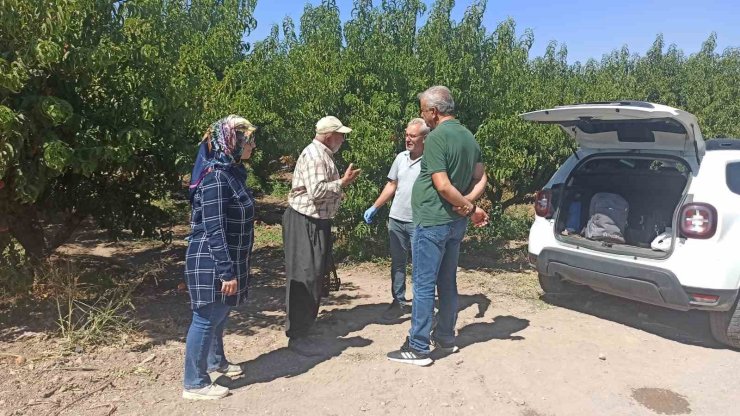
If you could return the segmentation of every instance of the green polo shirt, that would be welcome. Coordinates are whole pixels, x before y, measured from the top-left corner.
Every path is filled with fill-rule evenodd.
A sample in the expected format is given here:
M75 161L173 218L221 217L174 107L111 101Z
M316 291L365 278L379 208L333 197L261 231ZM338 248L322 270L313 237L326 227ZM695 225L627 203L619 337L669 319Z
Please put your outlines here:
M433 184L432 174L439 172L446 172L453 186L463 194L470 188L475 165L481 161L481 150L472 133L457 120L453 119L442 122L425 138L423 157L421 161L420 174L413 187L412 194L412 207L414 224L426 226L442 225L461 218L461 216L454 212L451 205L438 193Z

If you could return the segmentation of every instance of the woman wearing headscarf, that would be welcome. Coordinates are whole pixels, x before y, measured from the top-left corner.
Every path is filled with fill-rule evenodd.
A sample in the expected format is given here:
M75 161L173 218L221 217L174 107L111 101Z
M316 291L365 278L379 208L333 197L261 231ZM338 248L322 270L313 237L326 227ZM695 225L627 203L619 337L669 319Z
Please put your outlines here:
M212 383L209 374L216 372L232 377L243 374L239 365L230 364L224 355L223 332L231 308L246 302L248 286L249 262L253 240L254 201L246 185L247 172L242 162L250 157L256 145L252 133L257 129L247 120L239 116L231 115L212 124L201 142L191 178L190 199L192 204L191 233L186 254L185 277L190 295L193 318L186 338L183 398L201 400L219 399L228 395L230 389Z

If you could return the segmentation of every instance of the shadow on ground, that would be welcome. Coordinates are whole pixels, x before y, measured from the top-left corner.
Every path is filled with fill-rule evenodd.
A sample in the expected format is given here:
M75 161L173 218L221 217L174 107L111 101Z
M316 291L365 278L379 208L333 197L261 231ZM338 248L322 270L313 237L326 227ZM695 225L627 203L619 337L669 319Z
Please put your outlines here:
M410 314L389 316L387 303L359 305L348 309L335 309L322 312L314 328L315 333L311 338L316 350L321 352L314 356L306 356L298 354L288 347L283 347L261 355L255 359L239 364L250 369L246 376L235 380L223 379L218 381L228 385L232 390L254 384L269 382L279 378L297 376L307 372L317 365L340 355L349 348L360 348L372 344L372 340L358 336L348 336L353 333L361 330L369 325L395 325L407 322L410 318ZM512 335L529 326L529 321L511 316L498 316L487 322L470 324L460 329L457 339L458 344L461 348L495 339L521 340L523 337ZM481 318L490 304L490 300L484 295L460 295L459 311L476 304ZM433 358L443 358L444 355L433 354Z
M523 340L526 338L514 334L523 330L529 326L529 320L508 315L504 316L500 315L493 318L491 322L472 323L462 328L458 331L456 343L461 349L477 343L486 342L495 339L517 341Z
M708 316L706 312L698 311L682 312L629 300L593 291L587 288L582 288L574 294L550 294L542 296L542 300L552 305L559 306L625 325L668 339L685 344L715 349L726 348L721 344L716 342L710 332Z
M255 250L252 255L253 266L251 272L249 294L247 303L233 309L228 327L228 333L247 336L255 334L265 328L282 328L285 308L285 281L282 248L266 247ZM178 265L166 276L178 276L172 281L161 281L156 291L149 288L148 295L141 295L137 300L137 315L141 321L142 330L154 345L165 343L170 340L184 341L192 317L187 291L176 287L183 280L179 278L182 266ZM358 287L349 282L343 282L339 291L322 300L322 307L346 305L362 297Z
M383 313L388 309L388 303L359 305L349 309L335 309L322 312L313 328L314 334L311 339L320 355L307 357L298 354L288 347L283 347L261 355L252 360L240 364L250 369L244 378L238 379L229 384L230 389L234 389L253 384L269 382L282 377L293 377L307 372L320 363L338 356L348 348L369 346L372 340L357 336L347 337L351 333L361 330L369 325L391 325L400 323L409 319L403 316L390 318Z

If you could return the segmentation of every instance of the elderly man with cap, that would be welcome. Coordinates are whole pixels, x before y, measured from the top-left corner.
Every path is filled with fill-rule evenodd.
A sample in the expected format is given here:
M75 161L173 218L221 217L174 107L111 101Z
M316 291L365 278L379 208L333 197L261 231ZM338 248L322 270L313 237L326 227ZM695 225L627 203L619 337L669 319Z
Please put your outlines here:
M328 269L328 259L332 251L331 220L335 215L343 197L343 188L353 183L361 171L351 164L340 178L333 156L340 148L351 129L334 116L326 116L316 123L316 134L312 142L305 147L297 160L288 199L289 205L283 216L283 238L287 281L286 288L286 334L290 339L289 346L298 353L304 355L314 355L319 353L308 337L309 332L317 317L322 291L322 279Z

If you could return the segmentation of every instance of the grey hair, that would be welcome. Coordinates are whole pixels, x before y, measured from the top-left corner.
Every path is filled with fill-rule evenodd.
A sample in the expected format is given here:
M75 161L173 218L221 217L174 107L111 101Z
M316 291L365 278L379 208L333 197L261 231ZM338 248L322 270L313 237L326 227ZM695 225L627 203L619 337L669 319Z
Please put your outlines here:
M406 128L418 125L422 127L420 127L420 132L423 136L427 136L430 132L431 130L424 120L421 118L415 118L411 120L408 123Z
M437 85L429 88L417 96L419 100L425 99L428 108L436 108L439 113L443 115L450 115L454 113L455 107L454 100L450 91L446 86Z

